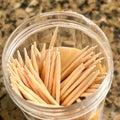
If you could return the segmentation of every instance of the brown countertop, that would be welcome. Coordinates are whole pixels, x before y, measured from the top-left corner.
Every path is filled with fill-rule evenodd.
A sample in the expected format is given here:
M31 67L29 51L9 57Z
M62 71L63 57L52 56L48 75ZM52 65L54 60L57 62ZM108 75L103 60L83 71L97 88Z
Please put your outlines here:
M38 14L42 12L50 11L63 10L69 10L76 11L84 15L92 20L104 31L108 38L113 52L114 66L115 67L114 74L114 78L112 86L107 96L105 103L104 116L104 120L120 120L120 0L68 0L29 0L0 0L0 120L26 120L24 116L17 106L15 105L9 97L4 86L2 73L1 66L2 51L6 41L11 33L19 24L23 22L23 20L27 18Z

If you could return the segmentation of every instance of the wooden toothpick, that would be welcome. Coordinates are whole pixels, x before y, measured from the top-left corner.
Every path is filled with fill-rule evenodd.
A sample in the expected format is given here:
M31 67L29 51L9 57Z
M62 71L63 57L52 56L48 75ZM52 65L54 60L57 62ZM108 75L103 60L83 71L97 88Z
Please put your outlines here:
M57 39L58 25L55 29L55 30L51 39L51 41L49 47L50 49L53 45L54 46L55 43Z

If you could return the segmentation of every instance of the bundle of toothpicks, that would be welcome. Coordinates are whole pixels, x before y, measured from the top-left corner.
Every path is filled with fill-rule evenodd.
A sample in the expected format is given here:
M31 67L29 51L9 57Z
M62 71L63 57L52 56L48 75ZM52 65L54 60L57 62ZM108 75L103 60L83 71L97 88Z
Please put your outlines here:
M56 47L54 45L57 39L58 27L56 27L50 42L49 48L46 48L46 44L44 43L41 51L37 47L37 45L35 41L31 46L30 52L29 50L28 52L26 48L24 48L24 55L23 57L18 49L17 52L17 58L15 58L11 57L10 61L8 64L8 68L10 75L10 79L12 88L16 93L17 94L28 102L32 103L33 104L47 106L66 106L79 102L95 93L95 92L99 87L104 79L106 75L106 71L105 67L101 63L104 57L100 57L102 52L96 53L95 50L98 46L93 46L91 47L87 46L80 50L79 51L77 55L75 57L71 56L72 61L66 61L67 65L63 69L62 66L62 60L60 60L67 56L66 55L62 55L61 50L63 48L64 50L64 47Z

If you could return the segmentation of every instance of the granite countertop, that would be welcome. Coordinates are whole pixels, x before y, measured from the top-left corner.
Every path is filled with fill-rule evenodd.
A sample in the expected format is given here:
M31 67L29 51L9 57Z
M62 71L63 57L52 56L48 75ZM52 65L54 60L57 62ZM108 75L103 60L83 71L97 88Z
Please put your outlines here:
M3 48L9 36L12 32L19 24L23 22L23 20L28 18L29 17L36 15L42 12L61 10L70 10L78 12L84 15L92 20L104 31L108 38L113 52L114 66L115 67L114 72L114 77L112 86L109 92L105 101L104 118L104 120L120 120L120 0L48 0L0 0L0 120L26 120L24 116L20 110L12 101L7 93L5 88L4 86L2 73L1 66L1 61Z

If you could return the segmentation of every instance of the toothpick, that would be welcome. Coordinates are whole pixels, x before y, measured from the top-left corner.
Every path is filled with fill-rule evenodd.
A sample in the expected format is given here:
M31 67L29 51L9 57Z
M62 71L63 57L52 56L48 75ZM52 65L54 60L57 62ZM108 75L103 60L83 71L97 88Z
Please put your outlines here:
M39 75L34 69L32 65L31 60L29 60L29 67L30 72L28 72L28 73L32 72L30 73L33 74L33 75L37 81L37 83L38 81L40 85L45 87L45 86ZM26 67L25 66L25 68L26 68Z
M33 44L34 50L34 52L36 57L38 68L39 69L40 60L41 58L41 54L37 47L35 40L34 42L34 46Z
M85 92L81 94L80 97L87 97L92 95L93 93L88 92L90 93Z
M97 89L93 88L89 88L84 92L90 93L94 93Z
M24 64L22 57L19 50L17 50L17 52L18 60L21 66L25 65Z
M30 86L24 75L24 69L22 68L18 68L16 69L19 75L19 76L24 84L28 87L30 87Z
M94 63L90 65L90 67L94 65L96 65L100 63L104 58L103 57L98 59L94 62Z
M33 46L32 44L31 49L31 61L34 69L38 74L38 67L36 58Z
M97 46L92 47L90 48L86 47L82 49L76 58L74 58L72 62L65 68L64 69L61 75L61 58L60 53L57 48L56 51L53 51L53 47L55 43L57 38L58 26L57 26L52 37L49 47L49 50L46 50L46 44L44 44L41 53L40 52L37 48L36 41L31 47L31 59L29 56L25 47L24 49L25 65L19 50L17 52L17 59L11 58L10 62L8 65L8 69L10 73L11 86L16 93L22 97L26 98L26 100L33 103L34 104L46 106L52 105L53 106L58 106L61 102L61 106L70 105L76 101L79 102L81 101L79 97L86 97L92 95L98 88L105 77L105 73L104 75L102 74L106 72L106 68L100 64L103 58L99 58L99 57L101 53L98 53L93 55L93 51Z
M62 97L61 95L61 100L65 99L65 97L67 97L80 83L81 85L81 82L85 80L89 74L91 74L93 70L95 67L96 66L93 66L89 68L84 71L81 75L69 88L69 90L68 88Z
M36 94L30 89L23 84L22 82L18 82L19 87L22 86L20 87L24 89L21 89L23 94L26 96L34 98L33 101L36 101L43 104L46 104L46 102L44 101ZM28 99L29 99L29 98L28 97Z
M42 48L40 61L39 68L39 72L41 76L42 73L43 65L45 58L46 54L45 56L46 50L46 44L43 44L43 48Z
M24 51L25 63L26 66L29 67L28 60L30 59L27 52L26 48L24 48Z
M58 52L58 48L56 48L55 51L55 64L54 69L53 82L52 91L52 95L55 99L56 97L56 79L55 75L57 71L56 70L57 65L56 67L56 61ZM57 79L58 79L58 78L57 77Z
M16 84L16 83L12 77L10 75L11 84L12 88L19 96L23 98Z
M76 87L74 91L72 91L71 95L70 93L68 97L67 95L67 98L63 101L61 105L71 105L84 91L91 85L98 75L99 73L99 71L95 71L97 72L92 72L80 85Z
M88 67L90 66L88 65L94 64L95 60L99 57L100 54L101 56L101 52L97 54L96 53L93 57L92 55L91 58L87 61L85 62L85 66Z
M51 54L50 49L49 49L46 54L45 62L46 60L45 69L45 78L44 83L47 88L48 88L49 77L50 73L50 68L51 58Z
M81 54L87 50L89 46L86 46L86 47L82 49L78 55L70 62L72 63L67 64L69 65L65 67L62 71L62 74L68 67L69 66L81 55Z
M30 72L26 66L25 68L25 72L27 73L28 79L26 79L30 81L29 82L31 88L36 94L40 96L38 87L37 86L35 82L36 82L36 80L32 74ZM30 77L31 74L32 77ZM39 84L39 83L38 82L38 84Z
M37 103L39 103L39 101L38 101L30 94L25 90L24 91L23 87L19 86L21 85L17 83L17 85L18 87L25 99L33 101Z
M15 74L13 69L9 63L8 65L7 65L10 76L12 74Z
M93 83L90 87L90 89L98 89L101 84ZM97 78L96 77L96 79L97 79ZM95 81L96 81L96 80L95 79Z
M104 74L102 75L97 77L95 81L96 84L101 84L104 79L105 79L105 75Z
M53 45L54 46L55 43L57 38L58 27L58 25L55 29L54 33L51 39L51 41L49 47L50 49Z
M82 63L73 71L72 72L66 79L61 82L61 89L65 86L70 79L72 79L73 75L74 77L77 72L79 76L80 74L83 69L84 68L85 68L83 63ZM82 70L81 68L82 66ZM81 69L81 70L80 71L80 69ZM79 74L79 72L80 72L80 73Z
M16 68L21 68L22 67L18 60L16 58L15 60L16 64Z
M13 63L16 67L16 63L14 57L13 59L13 55L10 59L10 63Z
M33 96L38 102L44 104L48 104L36 94L30 89L23 85L20 86L28 92L28 94L29 94Z
M60 103L60 87L61 73L61 60L60 53L59 51L56 57L55 69L54 78L55 80L53 81L56 81L56 100L58 103L59 105Z
M100 71L102 73L106 73L106 69L105 65L103 65L100 63L103 58L101 58L98 60L97 67ZM99 61L100 61L100 62L99 63Z
M37 81L37 79L36 81L34 77L30 72L26 67L26 69L28 73L29 78L31 79L31 83L36 86L34 88L40 96L47 102L48 102L48 99L50 103L58 105L57 103L50 94L46 88L46 87L41 86Z
M81 100L82 99L78 98L76 100L77 103L81 102Z
M12 63L11 63L7 65L9 70L9 72L13 72L11 73L12 75L14 71L14 74L18 75L18 73L16 69L16 66Z
M66 78L61 84L61 96L64 95L65 91L77 80L75 79L79 79L78 78L81 74L81 73L84 69L85 68L83 63L82 63L69 75L70 76Z
M55 63L55 59L56 57L55 52L53 52L51 60L50 73L49 80L48 89L51 95L52 93L52 89L54 76L54 73L55 69L54 71Z
M91 59L93 52L92 50L91 52L87 54L82 58L81 56L81 60L84 64Z
M43 67L41 68L43 68L41 72L41 75L40 76L43 82L44 82L45 78L45 71L46 61L43 62Z
M64 72L63 71L61 76L62 78L61 78L62 80L67 77L81 62L86 61L90 57L89 55L91 55L91 53L92 53L93 49L95 49L96 47L89 48L88 50L86 50L87 49L87 47L82 50L81 50L80 54L77 57L66 69L66 70L64 70ZM84 51L84 52L83 52ZM84 57L85 57L85 58Z
M89 60L84 63L84 64L86 67L87 68L88 67L95 62L95 60L92 56Z

